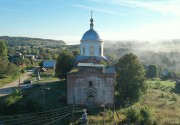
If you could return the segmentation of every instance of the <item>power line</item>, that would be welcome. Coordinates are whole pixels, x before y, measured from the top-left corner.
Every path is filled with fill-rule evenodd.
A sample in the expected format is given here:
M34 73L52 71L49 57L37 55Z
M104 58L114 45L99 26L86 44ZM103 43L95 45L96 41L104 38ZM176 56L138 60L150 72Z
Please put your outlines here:
M9 120L4 119L5 120L1 120L4 121L6 123L10 124L8 125L15 124L27 124L27 123L32 121L36 121L35 123L38 121L36 120L47 121L43 118L47 117L48 118L53 118L57 115L60 116L58 115L68 114L66 113L71 113L72 111L72 107L69 109L65 109L64 107L64 109L59 111L57 110L50 110L52 111L47 114L36 115L38 114L36 113L35 115L37 116L28 116L34 114L34 113L24 115L26 116L21 115L17 115L5 117ZM76 107L75 110L75 112L80 110L80 108ZM17 116L21 117L22 118L18 118L17 120ZM11 118L13 119L11 120L8 119ZM44 113L46 112L42 112L40 113ZM68 108L67 106L66 108ZM14 116L14 120L13 118ZM45 120L42 120L43 119Z
M14 122L10 121L13 123L9 123L6 125L17 124L21 124L22 125L23 124L28 125L34 123L36 123L46 121L49 119L51 118L54 119L58 117L64 116L64 114L70 114L71 112L71 110L65 113L57 114L52 115L48 114L51 116L46 116L47 117L45 118L49 118L47 120L45 119L44 118L45 116L42 117L41 118L31 119L24 121ZM43 119L45 120L41 120ZM32 121L34 122L31 122ZM31 123L29 123L29 122L30 122Z
M37 123L48 122L49 119L51 119L55 118L54 119L64 116L64 114L62 114L57 116L50 118L52 117L47 117L48 119L43 119L45 118L38 120L34 120L30 121L27 123L18 122L10 123L11 124L8 123L7 125L29 125ZM72 112L67 112L70 113Z
M41 115L36 114L35 115L31 115L21 116L16 117L18 116L16 116L10 117L13 118L11 119L16 118L17 121L17 118L20 117L19 120L24 119L30 119L36 117L41 117L42 115L42 117L46 114L39 114ZM57 113L61 114L59 113L65 113L69 111L72 111L72 108L68 109L67 109L59 111L50 112L45 115L49 116L47 115L59 114ZM6 118L2 118L0 119L5 119L5 122L6 121L10 121L8 117L8 120L6 120ZM74 108L77 110L79 110L79 108Z
M70 114L72 113L70 111L68 114L64 115L57 116L52 118L53 119L60 119L59 120ZM30 125L36 123L45 121L45 123L48 119L44 120L38 121L35 122L27 123L24 125ZM51 122L50 123L53 123L57 120L55 120ZM59 118L59 117L60 117L61 118ZM49 123L48 123L48 124L49 124Z
M15 121L18 122L16 121L21 120L21 122L26 122L31 121L34 119L36 120L41 119L47 117L52 117L52 116L66 113L72 110L73 109L70 109L66 110L62 112L56 112L47 114L43 114L35 116L26 117L22 117L18 119L17 118L13 120L2 120L6 122L11 122ZM37 119L37 117L38 117L38 118ZM23 120L24 121L22 121L22 120Z
M0 116L0 118L11 117L22 116L29 115L33 115L43 113L54 112L52 111L62 110L73 106L67 106L67 107L56 109L51 110L47 111L39 112L26 114L12 115L13 116L8 115L10 116Z
M72 113L69 113L64 116L57 119L52 122L51 122L43 125L48 125L52 123L56 122L69 115L70 114Z

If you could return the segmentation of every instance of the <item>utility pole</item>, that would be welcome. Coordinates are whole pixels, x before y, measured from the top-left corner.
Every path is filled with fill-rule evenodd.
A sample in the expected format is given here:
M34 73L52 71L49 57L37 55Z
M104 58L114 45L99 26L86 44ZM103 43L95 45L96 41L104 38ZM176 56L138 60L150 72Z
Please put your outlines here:
M75 97L74 95L73 101L73 105L72 118L72 125L75 125L75 120L74 122L75 117L74 112L75 101Z
M115 91L114 91L113 104L113 121L115 125L114 112L115 114Z
M20 82L21 82L19 77L19 81L18 88L20 87Z
M104 103L104 107L103 120L103 125L105 125L105 105Z
M45 88L45 84L44 86L45 83L43 83L42 90L43 98L43 102L44 112L46 108L46 105L45 102L46 104L45 99L45 90L44 92ZM46 120L46 112L45 114L45 122Z
M104 111L103 112L103 125L105 125L105 101L104 104L100 105L102 106Z

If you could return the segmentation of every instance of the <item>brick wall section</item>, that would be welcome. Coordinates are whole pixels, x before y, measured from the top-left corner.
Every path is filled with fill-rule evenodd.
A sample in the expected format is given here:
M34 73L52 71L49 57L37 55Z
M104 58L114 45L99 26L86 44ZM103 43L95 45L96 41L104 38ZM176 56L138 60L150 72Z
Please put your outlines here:
M101 71L102 70L98 70L95 68L87 68L85 69L75 73L69 73L67 76L67 103L72 105L75 99L75 104L82 105L87 105L88 103L88 96L92 96L94 97L94 101L93 101L95 105L102 105L105 101L106 105L112 106L113 104L114 93L115 83L115 75L114 73L110 74L106 74ZM92 86L90 86L90 81L92 81Z

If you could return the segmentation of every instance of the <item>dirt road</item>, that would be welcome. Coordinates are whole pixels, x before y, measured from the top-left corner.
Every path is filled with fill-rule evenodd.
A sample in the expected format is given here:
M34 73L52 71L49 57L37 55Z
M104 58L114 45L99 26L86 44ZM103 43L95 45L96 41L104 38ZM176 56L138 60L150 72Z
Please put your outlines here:
M0 96L4 96L9 94L13 92L18 86L19 82L19 79L17 79L17 80L4 86L1 88L0 89ZM29 75L30 74L34 72L27 72L22 76L21 75L20 80L21 84L25 79L27 79Z

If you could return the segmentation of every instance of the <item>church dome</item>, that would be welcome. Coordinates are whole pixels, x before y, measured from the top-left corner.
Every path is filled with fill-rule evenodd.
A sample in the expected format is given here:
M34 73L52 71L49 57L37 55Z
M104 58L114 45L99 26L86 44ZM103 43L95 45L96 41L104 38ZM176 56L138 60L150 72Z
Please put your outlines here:
M94 42L102 42L102 40L100 38L99 34L95 31L93 27L95 25L93 23L94 21L92 17L92 11L91 14L90 25L90 29L84 33L82 37L81 42L93 41Z
M93 28L85 32L83 36L82 35L82 40L100 40L100 37L98 33L97 33Z

